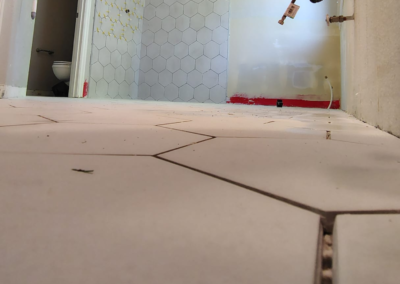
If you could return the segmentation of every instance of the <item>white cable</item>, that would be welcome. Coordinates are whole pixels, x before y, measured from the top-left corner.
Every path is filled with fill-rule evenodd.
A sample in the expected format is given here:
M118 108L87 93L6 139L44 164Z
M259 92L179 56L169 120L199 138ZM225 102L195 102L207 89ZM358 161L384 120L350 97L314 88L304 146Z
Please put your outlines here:
M328 77L327 76L325 77L328 82L331 92L331 98L330 103L328 109L330 109L332 105L333 101L333 90L332 86Z

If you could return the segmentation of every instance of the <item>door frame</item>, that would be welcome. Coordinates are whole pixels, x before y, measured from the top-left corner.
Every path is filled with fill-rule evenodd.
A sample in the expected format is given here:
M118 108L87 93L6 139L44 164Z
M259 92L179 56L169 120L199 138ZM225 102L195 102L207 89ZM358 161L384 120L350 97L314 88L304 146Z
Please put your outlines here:
M78 0L77 18L76 21L74 41L72 62L71 67L71 73L70 82L69 97L76 98L82 98L85 81L89 82L90 68L90 59L92 47L93 26L94 20L95 0Z

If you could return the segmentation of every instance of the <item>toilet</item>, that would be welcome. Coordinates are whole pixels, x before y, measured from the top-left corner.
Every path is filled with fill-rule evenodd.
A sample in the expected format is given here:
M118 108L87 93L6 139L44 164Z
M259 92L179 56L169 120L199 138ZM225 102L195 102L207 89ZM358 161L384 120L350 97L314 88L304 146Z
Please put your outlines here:
M69 85L71 69L71 62L63 61L55 61L53 64L52 68L55 75L58 79L68 85Z

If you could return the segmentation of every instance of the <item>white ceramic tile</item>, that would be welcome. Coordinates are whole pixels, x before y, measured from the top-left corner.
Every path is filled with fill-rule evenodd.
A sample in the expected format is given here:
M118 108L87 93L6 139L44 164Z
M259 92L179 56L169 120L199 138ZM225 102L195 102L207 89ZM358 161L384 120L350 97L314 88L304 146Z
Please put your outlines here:
M212 37L213 41L217 42L217 43L221 44L228 40L228 30L222 27L219 27L214 30L213 31L213 35Z
M162 19L166 18L169 14L169 8L171 8L167 5L163 3L162 5L161 3L161 5L157 7L156 12L156 16L161 19Z
M126 69L125 80L128 84L132 84L135 80L135 73L133 69L131 68L130 67L127 71Z
M184 72L188 73L195 69L195 64L196 64L195 60L191 57L189 56L187 56L181 60L181 68Z
M115 68L110 64L108 65L104 68L104 79L109 83L113 81L115 77Z
M179 95L179 89L175 85L171 84L166 87L165 88L165 97L171 101L175 100Z
M142 60L140 62L140 70L144 72L147 72L152 69L152 65L153 63L152 59L146 56L147 57L142 58Z
M194 43L190 45L189 50L189 55L195 59L196 59L203 55L204 51L204 45L198 42L194 42Z
M166 18L162 20L162 29L168 32L172 31L175 27L175 18L174 18L170 16L166 17Z
M100 33L96 32L95 32L93 36L93 42L95 46L99 49L103 48L104 46L105 48L106 36Z
M160 84L157 83L151 87L151 97L155 99L155 100L159 100L163 98L164 96L164 87Z
M153 70L148 71L150 72L145 73L145 82L150 86L151 86L155 85L158 81L158 73Z
M151 0L151 4L156 7L159 8L160 4L161 6L163 2L163 0Z
M168 42L172 44L173 45L177 45L178 43L182 41L182 32L177 29L175 29L169 32Z
M217 85L211 89L210 92L210 98L213 102L218 103L222 103L226 102L226 89L220 86L221 85Z
M129 93L130 91L130 87L127 82L123 81L125 82L122 82L119 86L119 96L120 96L124 99L130 99Z
M167 60L167 69L171 72L173 73L179 70L180 68L180 62L179 58L175 57L172 57Z
M211 1L207 0L203 0L199 5L198 12L203 16L207 16L212 12L214 8L214 4Z
M210 59L204 56L200 56L196 61L196 68L199 72L204 73L210 70L211 64L211 63Z
M209 88L213 88L214 86L218 85L219 81L219 79L218 74L211 70L203 74L203 84Z
M148 21L148 29L153 32L156 33L157 31L161 29L162 25L162 20L157 17L154 18Z
M187 44L189 45L195 42L197 38L197 32L190 28L183 32L182 41Z
M206 44L211 41L212 37L212 33L213 34L211 30L207 28L203 28L198 32L197 37L197 41L203 44Z
M159 83L165 87L172 83L172 74L171 72L167 70L163 70L163 71L159 73Z
M198 11L198 4L192 1L189 1L188 3L184 5L184 14L189 17L193 17Z
M220 46L216 43L212 41L205 45L204 51L204 55L211 59L215 58L220 52Z
M150 97L151 93L151 91L150 86L149 86L145 83L141 83L139 86L139 98L141 99L145 99L149 97Z
M97 85L95 80L92 79L94 78L90 78L89 84L88 97L91 98L95 98L96 96L96 85Z
M198 14L197 14L191 18L190 23L190 27L194 30L198 31L205 26L205 19L202 15Z
M92 46L91 59L91 64L93 64L97 62L99 57L99 53L98 49L94 46Z
M103 78L104 74L104 67L98 62L97 62L91 66L91 78L93 78L96 82Z
M227 73L226 71L220 74L219 75L219 85L226 89L227 85Z
M122 54L126 53L128 49L128 46L126 41L124 40L118 39L118 51Z
M126 54L122 55L122 65L125 69L129 69L131 66L131 57L128 53L124 53Z
M156 8L154 6L150 5L146 5L145 9L144 10L144 17L146 20L150 20L155 17L156 12Z
M186 73L181 70L179 70L173 74L173 83L178 87L180 87L184 85L187 81L187 73Z
M110 157L54 155L50 156L6 154L1 158L0 185L4 199L0 198L1 227L5 229L0 240L0 250L7 253L2 255L0 270L0 283L53 283L52 279L58 279L58 284L79 283L83 278L86 284L119 283L141 283L154 284L164 282L180 284L205 283L215 284L223 282L235 284L242 283L306 284L313 283L319 220L318 216L206 176L153 158L143 157ZM74 168L95 170L91 175L72 171ZM145 143L153 143L151 139Z
M217 0L214 4L214 9L215 13L216 13L222 16L223 15L229 11L229 0Z
M398 237L400 234L400 215L345 215L336 217L335 230L333 242L334 246L334 283L343 284L371 284L375 283L396 284L400 278L400 248L398 245Z
M221 17L221 26L227 29L229 29L229 13L227 13L222 16Z
M164 59L164 58L160 56L158 57L157 58L153 60L153 68L156 72L160 73L159 72L163 71L166 67L166 59Z
M191 21L188 16L183 15L176 19L176 28L181 31L183 32L184 31L189 27Z
M111 53L111 61L110 61L114 68L119 68L117 67L121 66L121 55L118 50L116 50Z
M135 71L139 70L140 66L140 60L138 56L136 55L132 57L132 61L131 65L134 70Z
M163 30L160 30L156 32L154 42L159 45L161 46L166 43L167 43L168 39L168 34L167 32Z
M196 87L202 84L203 80L203 74L196 70L192 71L188 74L188 84L195 88Z
M110 58L111 56L110 51L105 47L99 51L99 61L103 66L107 66L110 62L111 58Z
M169 12L172 17L176 18L180 17L183 13L183 5L181 3L177 2L176 2L170 6L170 10Z
M98 81L96 87L96 95L101 98L107 98L108 90L108 83L103 79L102 79Z
M141 43L140 54L140 58L144 58L147 54L147 49L146 45L142 44Z
M174 52L174 47L173 45L169 43L165 43L165 44L161 46L161 50L160 53L163 58L167 59L173 56Z
M211 14L207 16L205 22L205 26L211 30L213 30L218 27L220 26L221 22L221 18L218 14L212 13Z
M219 74L227 70L227 59L221 56L218 56L213 59L212 58L211 65L211 69L218 74Z
M115 98L118 94L119 96L119 88L120 84L115 81L113 81L109 83L108 90L108 94L111 98Z
M121 84L125 79L125 69L121 66L119 67L115 70L115 81L116 81Z
M175 50L174 52L175 56L181 59L187 56L188 54L188 45L182 42L180 42L175 46Z
M108 36L106 40L106 46L109 51L112 52L117 49L118 43L117 39L113 37L109 36Z
M149 45L154 42L155 38L155 36L153 32L148 30L147 29L144 33L143 31L142 38L142 43L145 45Z
M194 97L194 90L190 85L186 84L179 88L179 98L183 99L182 100L187 102L188 101L192 100Z
M220 45L220 55L226 58L228 58L228 41L225 42Z
M194 97L197 101L202 103L209 99L210 97L209 92L210 94L210 92L209 88L208 88L203 85L197 86L194 92Z
M160 55L160 46L154 43L150 44L147 48L147 56L152 59L154 59Z

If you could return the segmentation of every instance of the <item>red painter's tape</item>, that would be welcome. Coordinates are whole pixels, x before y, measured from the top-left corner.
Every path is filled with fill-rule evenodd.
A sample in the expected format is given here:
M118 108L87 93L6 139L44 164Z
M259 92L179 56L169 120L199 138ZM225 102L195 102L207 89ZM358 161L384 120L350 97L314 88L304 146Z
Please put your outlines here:
M328 108L330 101L311 101L300 99L290 99L270 98L260 97L250 98L246 95L237 94L231 97L226 103L237 104L255 105L272 106L277 106L277 100L282 100L284 107L291 107L314 108ZM340 109L340 100L336 100L332 102L331 109Z

